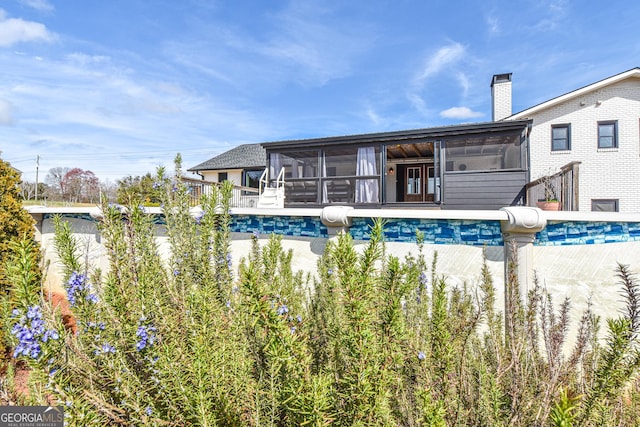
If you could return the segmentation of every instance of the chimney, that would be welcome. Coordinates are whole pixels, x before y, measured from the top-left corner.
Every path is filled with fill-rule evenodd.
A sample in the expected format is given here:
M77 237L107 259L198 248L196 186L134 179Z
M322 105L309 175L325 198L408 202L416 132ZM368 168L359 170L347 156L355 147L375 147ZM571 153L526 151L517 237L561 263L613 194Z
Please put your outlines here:
M497 74L493 76L491 84L492 102L492 121L498 121L503 119L512 115L512 73L507 73L505 74Z

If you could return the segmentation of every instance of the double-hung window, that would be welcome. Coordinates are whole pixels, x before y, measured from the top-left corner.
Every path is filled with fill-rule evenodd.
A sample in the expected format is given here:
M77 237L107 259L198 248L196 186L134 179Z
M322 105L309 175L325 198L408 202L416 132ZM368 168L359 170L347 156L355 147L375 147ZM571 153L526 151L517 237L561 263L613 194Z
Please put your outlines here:
M598 148L618 148L617 121L603 121L598 123Z
M559 124L555 125L552 125L551 130L552 135L551 148L552 151L567 151L571 149L570 130L570 124Z

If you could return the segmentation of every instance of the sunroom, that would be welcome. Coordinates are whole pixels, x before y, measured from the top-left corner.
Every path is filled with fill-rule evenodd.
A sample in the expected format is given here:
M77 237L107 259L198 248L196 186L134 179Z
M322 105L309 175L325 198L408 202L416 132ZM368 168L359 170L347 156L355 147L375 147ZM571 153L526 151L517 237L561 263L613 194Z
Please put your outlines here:
M270 186L284 185L284 207L315 207L336 204L360 207L388 207L456 209L495 209L524 203L524 186L529 180L528 153L528 136L532 121L492 122L382 133L263 143L267 156L267 179Z

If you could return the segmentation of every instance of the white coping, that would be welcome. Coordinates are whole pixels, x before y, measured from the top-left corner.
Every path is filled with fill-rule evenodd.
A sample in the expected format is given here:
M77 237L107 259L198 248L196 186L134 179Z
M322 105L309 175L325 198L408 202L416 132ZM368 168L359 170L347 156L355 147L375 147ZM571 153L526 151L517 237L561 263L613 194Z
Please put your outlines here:
M244 215L267 216L283 216L306 217L316 217L320 218L323 208L231 208L229 212L233 215Z
M401 218L424 219L451 219L474 220L489 220L508 221L508 213L501 210L456 210L408 209L397 208L391 209L359 209L355 208L347 211L346 216L353 218ZM640 213L583 212L579 211L541 211L542 217L549 221L575 221L598 222L640 222ZM233 215L278 216L311 217L321 217L322 208L232 208L229 212ZM100 207L57 207L29 206L25 209L31 214L62 214L66 213L75 214L89 214L98 212ZM145 207L145 211L151 214L162 214L162 207Z
M26 206L25 209L31 214L38 214L43 213L55 214L72 213L76 214L89 213L95 211L96 208L100 210L99 206L91 207L57 207L35 206Z
M640 222L640 213L599 212L566 211L565 211L542 211L545 217L549 221L575 221L598 222Z
M355 209L347 212L348 217L369 218L399 218L422 219L451 219L474 220L508 220L508 216L506 212L497 210L447 210L415 209Z

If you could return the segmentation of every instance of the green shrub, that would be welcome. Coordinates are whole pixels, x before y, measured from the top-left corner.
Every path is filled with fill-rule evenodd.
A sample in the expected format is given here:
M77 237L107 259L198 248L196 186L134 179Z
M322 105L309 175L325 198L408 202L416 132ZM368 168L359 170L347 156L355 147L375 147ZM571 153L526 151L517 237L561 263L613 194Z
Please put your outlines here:
M6 162L0 159L0 323L0 365L4 365L4 356L9 350L8 345L7 328L9 327L11 312L16 302L11 288L22 285L14 282L16 273L25 272L23 280L36 285L29 288L37 295L40 289L38 285L41 281L40 258L39 246L35 244L34 229L34 221L27 211L23 208L19 191L20 178L19 173ZM0 371L4 371L4 367L0 366Z
M515 279L510 278L506 313L497 311L494 285L485 262L477 286L452 287L437 272L437 256L429 266L424 257L420 234L417 254L401 259L386 254L381 220L372 224L369 243L359 252L348 233L328 242L314 278L291 269L292 252L283 250L280 237L252 235L252 249L239 263L237 275L231 269L228 205L232 187L225 185L204 200L204 214L191 217L186 189L177 181L166 185L163 200L170 254L167 260L160 256L151 218L135 205L123 210L105 206L101 230L110 261L109 271L101 272L78 261L84 258L64 221L56 219L56 243L66 277L68 297L77 320L77 335L66 331L48 307L21 292L16 328L38 329L30 341L16 332L18 356L31 364L36 374L31 397L35 404L52 397L65 406L68 425L269 425L406 426L431 425L626 425L638 415L637 366L638 290L634 276L622 265L619 271L628 309L619 319L608 321L609 337L602 345L596 340L597 320L587 307L578 329L574 348L565 356L561 350L568 339L569 300L557 305L536 285L524 302L519 299Z

